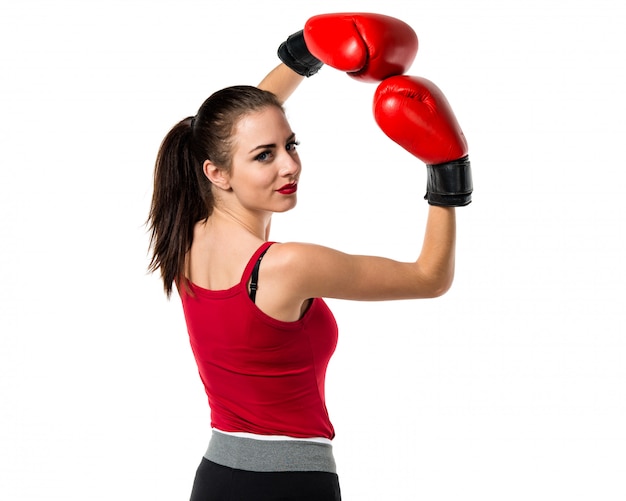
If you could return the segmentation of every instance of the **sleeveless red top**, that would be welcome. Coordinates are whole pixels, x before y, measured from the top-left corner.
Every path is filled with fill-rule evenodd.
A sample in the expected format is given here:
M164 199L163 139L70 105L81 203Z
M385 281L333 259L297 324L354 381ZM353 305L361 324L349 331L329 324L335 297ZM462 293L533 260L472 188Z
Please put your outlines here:
M272 243L266 242L254 254L245 269L240 282L229 289L212 291L188 282L190 293L180 286L180 292L191 345L210 406L212 427L229 432L246 432L264 435L284 435L298 438L321 437L332 439L334 434L325 403L325 378L327 366L337 344L338 332L334 316L321 298L314 298L309 308L299 321L287 322L274 319L259 310L250 298L247 285L256 261Z

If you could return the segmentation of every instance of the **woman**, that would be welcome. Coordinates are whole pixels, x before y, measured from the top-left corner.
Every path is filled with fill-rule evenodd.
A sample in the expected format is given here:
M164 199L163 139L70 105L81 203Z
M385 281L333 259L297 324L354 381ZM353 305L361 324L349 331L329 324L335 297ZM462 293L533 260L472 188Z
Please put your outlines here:
M175 284L182 300L192 348L209 399L213 432L209 446L196 474L191 500L255 499L339 500L340 492L331 443L335 434L324 401L325 371L337 341L337 327L331 312L321 298L380 300L436 297L446 292L452 283L454 270L455 230L455 207L430 206L422 251L414 263L402 263L387 258L350 255L318 245L295 243L272 243L269 239L272 214L291 210L296 204L301 165L294 134L281 106L305 77L314 74L322 63L308 52L301 33L290 37L278 52L283 62L256 87L240 86L220 90L207 99L194 117L186 118L172 128L164 140L156 161L154 193L150 215L153 252L151 270L160 270L168 297Z

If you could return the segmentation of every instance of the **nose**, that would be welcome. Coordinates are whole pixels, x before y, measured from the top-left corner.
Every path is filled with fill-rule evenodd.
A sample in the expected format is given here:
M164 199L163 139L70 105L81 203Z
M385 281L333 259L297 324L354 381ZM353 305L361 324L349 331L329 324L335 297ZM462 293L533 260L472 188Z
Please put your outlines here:
M300 160L297 154L292 154L288 152L284 152L283 160L280 165L280 170L279 172L282 177L294 178L298 174L301 168Z

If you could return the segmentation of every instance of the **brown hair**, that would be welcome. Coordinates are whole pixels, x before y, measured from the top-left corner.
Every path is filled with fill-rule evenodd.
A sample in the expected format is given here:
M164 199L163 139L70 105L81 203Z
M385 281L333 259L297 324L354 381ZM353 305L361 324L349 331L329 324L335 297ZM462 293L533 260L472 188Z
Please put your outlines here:
M235 127L243 116L270 106L282 107L275 95L251 86L233 86L221 90L213 94L203 103L195 117L188 117L176 124L165 137L159 149L155 165L153 194L148 220L152 256L149 266L151 272L160 271L166 295L170 298L174 282L178 283L184 272L185 257L192 244L194 227L197 222L208 218L212 213L214 201L210 182L203 172L203 162L208 159L221 168L230 170L232 160L232 138Z

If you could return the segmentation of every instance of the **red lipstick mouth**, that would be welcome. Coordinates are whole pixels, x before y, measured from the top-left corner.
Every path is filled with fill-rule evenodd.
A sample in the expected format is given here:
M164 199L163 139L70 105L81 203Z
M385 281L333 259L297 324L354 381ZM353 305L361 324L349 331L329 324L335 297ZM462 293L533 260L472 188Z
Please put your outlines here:
M286 195L295 193L297 190L297 183L292 183L285 185L279 189L277 191L282 194L286 194Z

